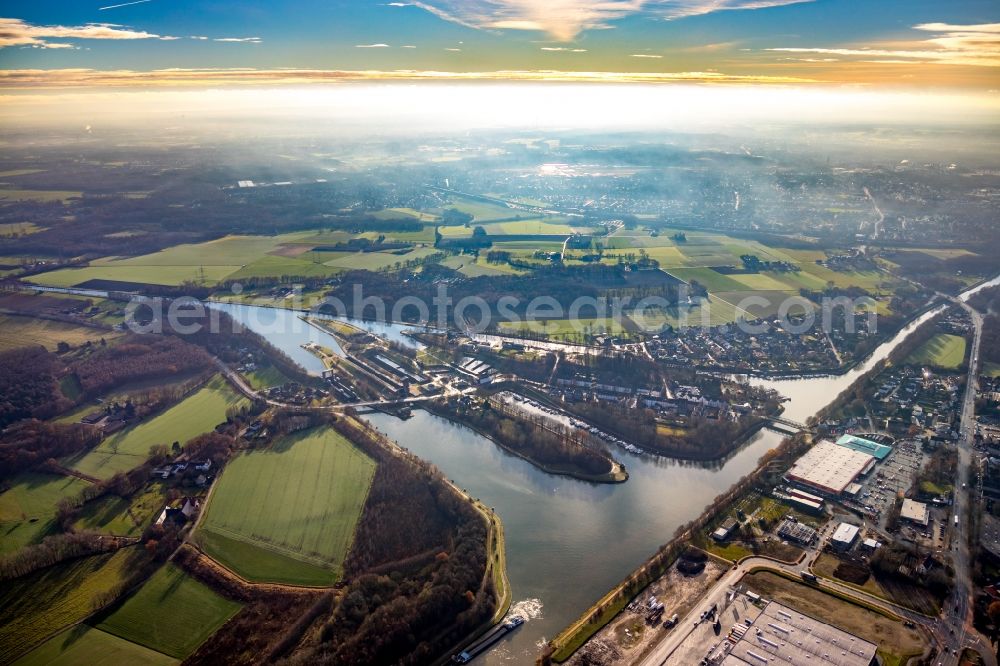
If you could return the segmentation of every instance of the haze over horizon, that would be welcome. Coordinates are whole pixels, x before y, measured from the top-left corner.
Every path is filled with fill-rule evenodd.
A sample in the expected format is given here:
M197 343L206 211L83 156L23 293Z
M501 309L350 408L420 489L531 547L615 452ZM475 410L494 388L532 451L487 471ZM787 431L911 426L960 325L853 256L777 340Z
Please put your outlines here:
M826 114L863 120L862 106L873 103L861 93L900 93L888 107L885 97L875 100L875 115L900 114L931 118L945 108L983 120L996 119L1000 105L1000 12L994 1L861 3L850 0L582 0L441 0L389 2L322 2L213 4L151 0L116 3L44 2L10 8L0 22L0 104L6 117L27 106L32 115L47 104L77 103L81 94L101 93L109 111L141 100L136 97L108 96L110 92L282 88L277 104L322 105L330 85L348 82L485 82L638 83L648 86L723 87L740 92L729 99L752 112L768 108L806 110L819 99ZM694 92L697 104L728 104L715 93ZM195 109L215 103L211 94L194 104L190 93L176 104ZM303 89L321 92L313 101L301 93ZM914 105L928 108L929 114L913 114ZM253 97L235 96L234 107Z

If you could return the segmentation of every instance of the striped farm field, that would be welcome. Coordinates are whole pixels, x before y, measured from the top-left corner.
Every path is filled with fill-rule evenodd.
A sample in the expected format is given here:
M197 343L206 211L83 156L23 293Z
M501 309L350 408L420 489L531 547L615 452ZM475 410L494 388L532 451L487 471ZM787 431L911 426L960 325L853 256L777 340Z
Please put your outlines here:
M923 365L929 365L946 369L955 369L961 366L965 358L967 342L964 337L951 334L938 334L926 342L917 349L907 358L905 362Z
M208 554L245 578L256 581L319 586L329 586L341 577L343 562L349 550L376 468L375 462L334 431L327 428L316 428L285 437L269 449L249 452L231 461L217 482L197 534L197 541Z
M182 659L190 655L210 636L242 608L241 604L225 599L203 584L189 577L180 569L170 563L156 572L140 589L97 626L101 630L175 658Z

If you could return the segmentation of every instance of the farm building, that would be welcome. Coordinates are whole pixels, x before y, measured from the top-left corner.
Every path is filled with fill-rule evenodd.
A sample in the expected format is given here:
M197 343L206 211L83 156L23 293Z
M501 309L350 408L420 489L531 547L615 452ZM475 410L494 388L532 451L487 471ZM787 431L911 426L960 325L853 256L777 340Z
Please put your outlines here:
M802 664L827 664L831 666L871 666L876 664L876 645L819 620L772 601L734 644L728 656L721 662L723 666L762 666L792 666Z
M860 527L847 523L841 523L837 528L831 538L831 543L834 548L838 550L845 551L851 548L859 535Z
M927 504L908 499L904 499L900 512L900 518L925 527L929 524L929 516Z
M849 449L870 455L878 460L883 460L892 450L893 447L867 439L848 434L845 434L838 439L836 444Z
M868 454L835 444L827 440L822 440L796 461L785 477L791 483L795 483L828 495L838 496L842 494L856 479L869 471L875 465L875 458Z

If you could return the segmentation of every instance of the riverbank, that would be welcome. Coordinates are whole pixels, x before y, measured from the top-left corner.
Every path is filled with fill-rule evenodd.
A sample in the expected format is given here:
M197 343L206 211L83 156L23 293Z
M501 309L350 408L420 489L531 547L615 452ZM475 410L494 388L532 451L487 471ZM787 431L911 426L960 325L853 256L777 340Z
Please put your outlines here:
M667 542L641 566L592 605L587 611L550 641L541 655L542 663L563 662L570 658L583 644L615 618L628 603L632 599L664 574L685 549L689 547L692 537L728 511L779 462L790 464L809 443L806 435L785 440L777 450L762 457L753 471L713 501L697 519L679 529L674 538Z
M502 521L495 511L460 487L453 481L442 475L440 479L443 484L464 501L468 502L484 521L486 529L485 552L486 562L479 592L492 588L495 604L490 617L462 639L459 643L444 650L435 663L444 664L450 661L451 655L478 638L502 620L509 610L512 602L511 586L508 578L504 529ZM368 438L387 451L389 455L395 456L411 464L425 465L423 460L400 446L364 420L348 417L341 422L348 424L350 429Z
M620 432L612 425L595 421L565 405L558 404L546 393L523 383L504 382L491 385L487 392L493 393L506 390L528 397L553 409L571 416L607 432L624 440L644 453L675 461L692 463L715 464L723 463L734 455L768 424L767 418L780 416L783 410L781 407L767 417L758 417L757 421L729 440L730 444L714 455L693 455L690 449L676 449L668 447L655 447L637 444L629 438L628 434Z

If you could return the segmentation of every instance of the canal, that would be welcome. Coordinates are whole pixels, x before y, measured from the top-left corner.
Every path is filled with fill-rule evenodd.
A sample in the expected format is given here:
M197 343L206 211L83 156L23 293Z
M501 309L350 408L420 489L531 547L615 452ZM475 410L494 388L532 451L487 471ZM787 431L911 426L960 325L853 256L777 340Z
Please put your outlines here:
M367 417L375 426L403 446L438 466L454 482L495 509L505 524L508 569L515 609L529 621L476 661L487 664L531 664L545 643L670 538L678 527L696 517L718 495L755 468L759 457L779 444L783 436L768 430L761 431L731 457L712 465L679 462L650 455L633 455L619 449L614 452L631 474L626 484L594 484L548 474L505 452L477 433L418 409L406 422L381 413ZM750 379L756 385L772 387L788 398L785 415L802 422L825 406L938 310L932 310L916 319L853 370L840 376L772 380ZM308 340L331 347L332 338L299 320L299 313L251 306L219 306L262 334L312 372L323 370L319 361L299 347ZM374 332L405 341L397 325L378 325ZM983 286L1000 284L1000 276Z

